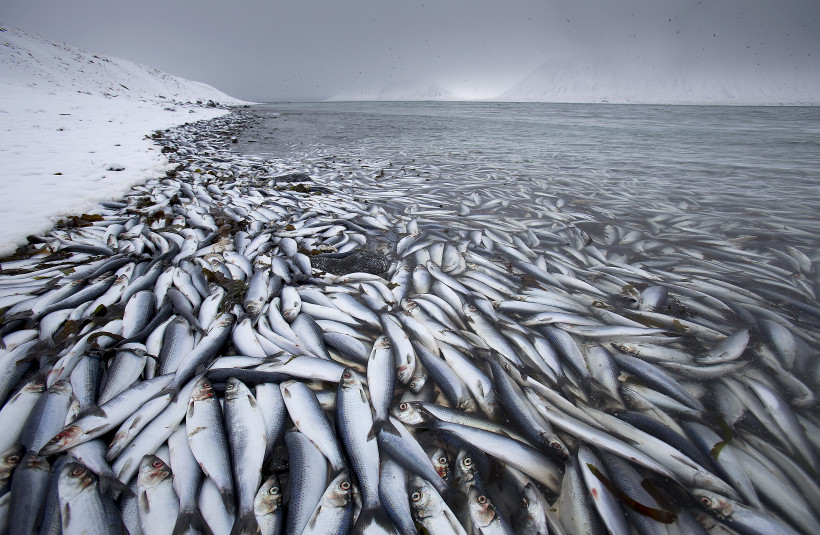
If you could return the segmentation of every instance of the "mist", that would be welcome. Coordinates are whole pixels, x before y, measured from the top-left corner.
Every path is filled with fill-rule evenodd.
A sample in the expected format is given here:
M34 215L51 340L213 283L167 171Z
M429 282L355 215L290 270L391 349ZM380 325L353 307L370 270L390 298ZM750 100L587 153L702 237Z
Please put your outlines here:
M778 77L789 71L819 72L818 55L820 2L789 0L783 2L671 0L662 1L576 2L552 0L517 0L502 4L486 0L407 1L351 0L344 2L247 0L230 5L212 0L124 3L83 0L65 2L54 0L30 0L7 3L0 10L0 23L96 52L140 62L179 76L208 83L236 97L253 101L322 100L342 94L369 92L396 85L436 85L461 98L491 98L504 92L546 62L566 61L594 62L604 58L611 66L640 67L671 74L696 66L717 70L743 68L758 69L763 76Z

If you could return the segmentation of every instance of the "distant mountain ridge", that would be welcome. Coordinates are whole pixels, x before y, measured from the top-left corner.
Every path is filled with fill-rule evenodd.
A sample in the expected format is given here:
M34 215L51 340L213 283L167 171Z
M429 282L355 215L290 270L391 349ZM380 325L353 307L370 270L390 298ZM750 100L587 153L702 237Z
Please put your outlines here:
M625 103L692 104L747 104L752 105L807 104L812 105L820 103L820 75L795 70L775 77L748 66L735 66L731 69L701 66L688 67L675 71L668 68L645 66L624 66L610 57L592 61L580 59L546 62L517 84L494 99L498 101L551 102L602 102Z
M423 84L412 82L407 84L394 83L380 89L372 90L364 90L340 94L330 98L328 101L447 101L464 100L452 92L435 83Z
M192 81L165 73L154 68L126 60L87 52L81 49L51 41L18 29L0 27L0 83L14 86L36 88L47 91L56 90L134 99L156 100L161 99L178 102L214 101L225 104L238 104L242 102L204 83Z

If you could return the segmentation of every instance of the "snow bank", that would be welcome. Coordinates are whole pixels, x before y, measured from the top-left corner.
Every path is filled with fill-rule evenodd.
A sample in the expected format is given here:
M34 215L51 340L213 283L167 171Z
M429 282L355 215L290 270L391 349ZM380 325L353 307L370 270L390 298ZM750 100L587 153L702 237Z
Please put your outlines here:
M245 104L207 85L179 78L133 62L93 54L16 30L2 28L0 32L0 230L0 255L8 254L29 235L46 232L60 216L93 210L98 202L119 197L133 185L166 172L169 163L149 137L153 131L225 114L226 110L195 104L211 101L225 105Z

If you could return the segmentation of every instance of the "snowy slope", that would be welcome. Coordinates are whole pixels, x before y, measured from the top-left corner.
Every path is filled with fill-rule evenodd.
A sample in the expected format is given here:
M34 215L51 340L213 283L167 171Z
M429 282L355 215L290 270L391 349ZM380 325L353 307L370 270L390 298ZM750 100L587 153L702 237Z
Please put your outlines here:
M156 130L225 114L226 110L190 104L212 100L221 104L234 105L243 103L205 84L189 81L129 61L97 55L12 29L1 29L0 34L0 229L0 255L8 254L29 235L47 231L60 216L93 210L98 201L117 198L135 184L165 172L168 162L148 136Z
M405 83L394 83L377 90L363 90L341 94L328 99L328 101L446 101L461 100L458 96L435 83L423 84L416 82L407 82Z
M11 85L54 90L78 92L131 99L157 99L161 97L179 102L214 101L227 104L237 104L241 102L206 84L183 79L144 65L121 59L93 54L80 49L53 42L19 30L8 28L0 34L0 80Z
M665 66L625 65L611 57L594 60L576 58L572 60L545 62L526 78L499 96L495 100L508 101L584 102L764 105L795 104L820 104L820 75L806 70L793 69L774 76L750 65L734 65L731 69L717 66L693 65L673 69Z

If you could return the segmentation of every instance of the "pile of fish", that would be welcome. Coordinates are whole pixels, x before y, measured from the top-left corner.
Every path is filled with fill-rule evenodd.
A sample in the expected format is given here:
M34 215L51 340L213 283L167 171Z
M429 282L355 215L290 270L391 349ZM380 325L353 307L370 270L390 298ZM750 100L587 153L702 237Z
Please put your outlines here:
M232 117L156 134L177 167L91 214L69 218L0 264L0 430L0 532L5 533L449 533L685 534L696 533L820 533L819 428L817 413L820 267L816 253L784 243L763 245L750 236L722 233L693 217L672 214L641 226L623 223L606 205L593 208L527 184L511 188L472 184L455 189L408 169L362 169L318 155L301 162L313 181L284 163L242 157L228 152ZM317 269L318 258L344 258L368 249L390 260L386 273L365 262L356 271L336 274Z

